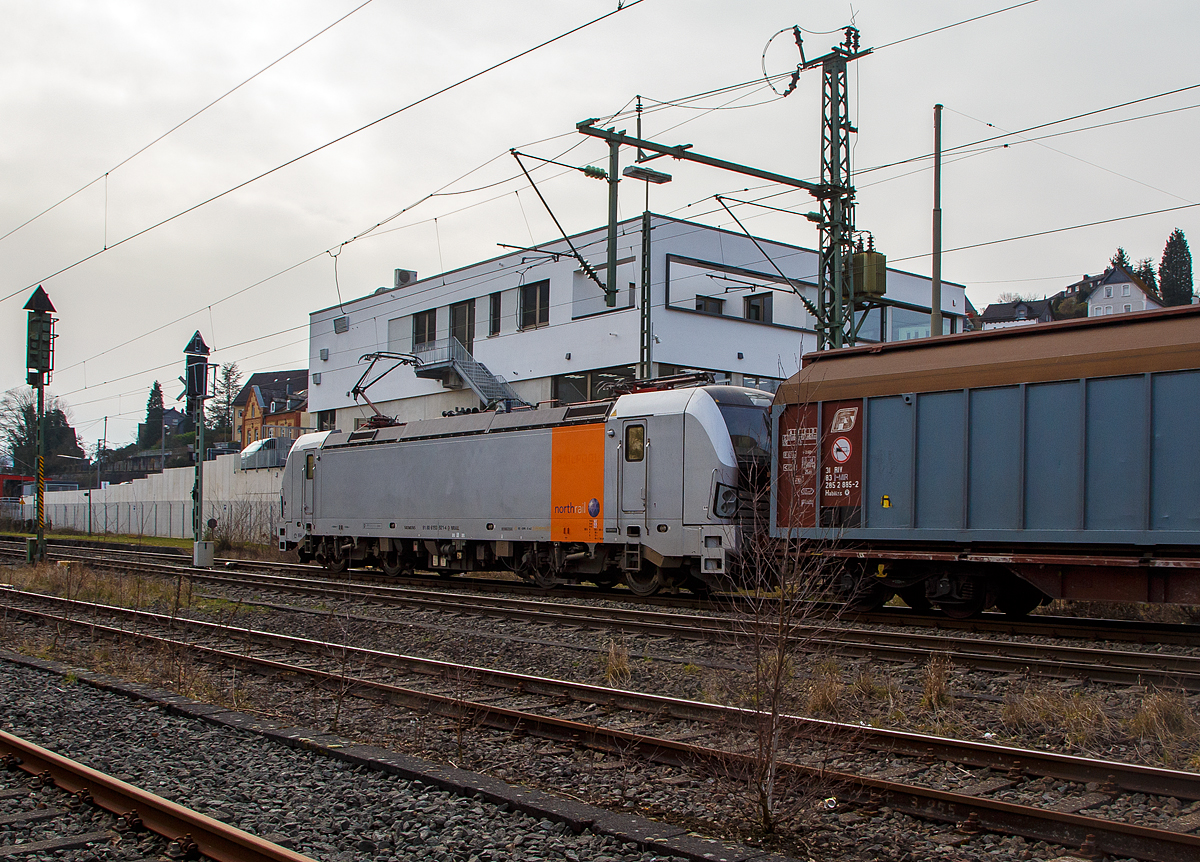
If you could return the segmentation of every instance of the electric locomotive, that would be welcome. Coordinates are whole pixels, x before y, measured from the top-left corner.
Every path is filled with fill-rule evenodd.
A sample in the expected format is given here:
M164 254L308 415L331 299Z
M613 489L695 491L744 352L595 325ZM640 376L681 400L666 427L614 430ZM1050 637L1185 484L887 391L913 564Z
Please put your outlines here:
M303 435L294 444L284 469L279 547L340 572L351 566L374 565L393 575L419 568L441 573L510 570L544 587L587 580L607 587L622 581L639 596L681 587L702 591L726 584L737 566L741 539L739 519L756 496L764 499L769 473L769 393L741 387L711 385L629 392L606 401L503 412L490 411L360 429Z

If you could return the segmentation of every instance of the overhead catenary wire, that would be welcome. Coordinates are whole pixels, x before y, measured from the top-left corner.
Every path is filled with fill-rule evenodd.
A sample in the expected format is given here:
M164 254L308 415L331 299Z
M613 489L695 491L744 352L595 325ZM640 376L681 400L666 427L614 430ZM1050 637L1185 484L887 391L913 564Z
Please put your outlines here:
M539 50L642 3L647 0L626 0L615 9L543 41L436 90L374 120L281 163L276 166L129 235L107 247L96 251L84 257L0 298L0 303L25 292L105 253L233 193L375 126Z
M0 236L1 242L73 198L101 180L105 181L105 228L104 249L108 248L107 231L108 179L111 174L154 146L287 58L370 4L374 0L365 0L361 4L355 7L230 89L150 141L106 171L83 186Z

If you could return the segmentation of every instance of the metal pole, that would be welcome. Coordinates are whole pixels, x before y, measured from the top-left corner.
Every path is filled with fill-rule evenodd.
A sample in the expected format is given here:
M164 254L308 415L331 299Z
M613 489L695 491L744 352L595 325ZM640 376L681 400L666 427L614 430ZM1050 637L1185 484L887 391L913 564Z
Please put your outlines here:
M36 459L37 487L36 513L37 523L37 563L45 560L45 491L44 470L45 436L44 383L44 374L39 374L37 386L37 426L36 447L37 455Z
M934 158L932 244L932 277L930 322L931 336L941 335L943 331L941 304L941 253L942 249L941 230L942 214L940 196L941 144L941 114L944 107L940 104L934 104Z
M165 438L167 427L167 425L163 424L161 432L161 457L160 472L165 474Z
M611 140L610 145L609 172L609 215L607 261L607 270L605 298L607 307L615 307L617 294L616 275L617 261L618 184L620 179L619 170L619 143Z

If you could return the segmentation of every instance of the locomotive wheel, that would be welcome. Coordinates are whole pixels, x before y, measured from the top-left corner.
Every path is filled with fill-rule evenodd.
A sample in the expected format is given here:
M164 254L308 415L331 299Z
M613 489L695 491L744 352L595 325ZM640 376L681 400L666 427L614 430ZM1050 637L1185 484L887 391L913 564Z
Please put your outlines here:
M394 550L380 556L379 561L379 565L384 574L390 577L395 577L401 575L405 570L404 560L401 554Z
M664 581L661 569L653 564L645 563L639 571L625 571L624 580L630 591L639 596L651 596L662 588Z
M318 558L322 565L331 573L338 574L346 571L349 567L349 555L335 542L322 542Z

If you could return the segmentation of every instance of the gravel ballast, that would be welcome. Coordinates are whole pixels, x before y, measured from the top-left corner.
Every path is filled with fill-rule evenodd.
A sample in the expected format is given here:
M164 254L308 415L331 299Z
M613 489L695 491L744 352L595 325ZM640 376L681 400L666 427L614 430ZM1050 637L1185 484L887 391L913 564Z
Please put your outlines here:
M5 730L114 776L297 851L330 861L409 859L484 861L491 860L568 860L572 862L647 862L667 858L615 837L586 830L577 835L567 825L366 768L275 743L263 737L168 713L164 708L0 660L0 696Z

